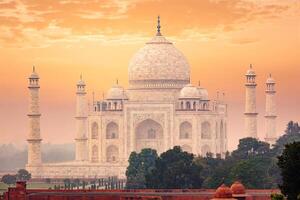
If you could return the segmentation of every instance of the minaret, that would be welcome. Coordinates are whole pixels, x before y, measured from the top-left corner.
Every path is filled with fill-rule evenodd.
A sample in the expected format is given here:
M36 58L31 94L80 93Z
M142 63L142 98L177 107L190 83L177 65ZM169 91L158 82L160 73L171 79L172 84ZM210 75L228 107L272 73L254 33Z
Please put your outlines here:
M39 111L39 77L37 73L35 72L35 68L33 65L33 70L31 75L29 77L29 83L28 87L30 92L29 113L28 112L29 124L29 128L30 126L28 137L27 139L28 143L28 166L36 166L41 164L41 142L42 140L40 134L40 117L41 115Z
M276 112L275 95L276 91L275 90L275 81L270 74L266 82L266 92L265 90L266 96L265 118L265 122L266 132L265 141L272 145L276 142L277 137L276 136Z
M76 122L76 139L75 137L76 145L76 161L86 161L88 158L87 134L87 108L86 97L85 86L86 86L83 80L82 81L82 76L80 76L80 79L77 84L77 88L76 97L77 97L76 102L76 118L75 116Z
M250 65L250 69L248 69L246 75L245 73L246 78L246 82L245 85L246 89L245 106L245 114L244 112L245 118L245 131L246 137L250 137L257 138L257 120L256 103L256 85L257 85L255 81L256 76L255 72L252 68L252 65Z

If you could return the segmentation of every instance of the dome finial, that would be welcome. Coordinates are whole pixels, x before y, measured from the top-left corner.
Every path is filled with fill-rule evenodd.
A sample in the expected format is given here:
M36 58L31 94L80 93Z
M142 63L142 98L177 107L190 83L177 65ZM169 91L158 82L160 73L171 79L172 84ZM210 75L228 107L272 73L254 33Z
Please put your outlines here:
M33 64L33 74L35 71L35 66Z
M201 84L200 80L199 79L198 84L199 88Z
M270 72L269 75L270 79L272 76Z
M157 34L155 35L160 36L161 36L160 27L161 29L160 22L160 17L158 14L157 21Z
M119 84L118 77L116 80L116 85L118 85Z
M80 75L80 80L82 80L82 72Z
M250 69L252 69L252 64L250 64Z

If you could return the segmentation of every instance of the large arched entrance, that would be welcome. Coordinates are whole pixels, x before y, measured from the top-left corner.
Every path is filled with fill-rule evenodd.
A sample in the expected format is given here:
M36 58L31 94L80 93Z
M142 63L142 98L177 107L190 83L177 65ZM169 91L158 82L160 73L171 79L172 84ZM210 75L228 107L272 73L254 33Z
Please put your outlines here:
M163 150L163 129L161 125L157 122L153 120L149 119L147 119L138 124L135 130L135 134L136 140L135 142L136 146L136 151L139 152L144 148L151 148L157 150L157 152L162 152Z

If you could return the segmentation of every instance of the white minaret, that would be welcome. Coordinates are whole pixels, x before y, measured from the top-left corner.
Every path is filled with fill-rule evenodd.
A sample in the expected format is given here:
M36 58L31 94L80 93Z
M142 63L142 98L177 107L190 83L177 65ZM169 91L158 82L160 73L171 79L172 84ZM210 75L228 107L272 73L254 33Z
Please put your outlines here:
M87 134L87 106L86 97L85 86L86 86L83 80L82 81L82 76L80 76L80 79L77 84L77 90L76 95L77 99L76 100L76 118L75 116L76 122L76 139L75 137L76 145L76 161L85 161L88 159L88 155Z
M29 132L27 140L28 142L28 166L36 166L41 164L41 142L42 140L40 134L40 117L41 115L39 111L39 77L37 73L35 72L35 68L33 65L33 71L31 75L29 77L29 83L28 87L30 92L29 109L28 117L29 119Z
M257 138L257 120L256 103L256 85L257 85L255 81L256 76L255 72L252 68L252 65L250 65L250 69L248 69L246 75L245 73L246 78L246 82L245 85L246 89L245 106L245 114L244 112L245 118L245 131L246 137L250 137Z
M266 95L265 120L265 124L266 132L265 141L272 145L276 142L277 137L276 136L276 112L275 95L276 91L275 90L275 81L270 74L266 82L266 92L265 90Z

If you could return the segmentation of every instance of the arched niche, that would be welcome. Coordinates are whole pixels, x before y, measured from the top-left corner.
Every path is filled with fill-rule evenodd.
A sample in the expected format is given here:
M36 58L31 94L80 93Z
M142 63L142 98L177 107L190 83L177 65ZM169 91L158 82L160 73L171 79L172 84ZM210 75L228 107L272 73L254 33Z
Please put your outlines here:
M91 162L95 163L99 161L99 157L98 146L97 145L93 145L92 147L92 151Z
M191 123L184 121L186 122L182 122L180 125L179 130L179 139L191 139L192 137L192 127Z
M135 129L135 137L136 151L140 151L145 148L151 148L156 150L160 153L163 149L163 127L157 122L151 119L146 119L138 124Z
M93 122L91 126L91 135L92 139L97 139L98 137L98 132L99 128L98 127L98 123L97 122Z
M113 162L117 162L119 159L119 151L118 147L114 145L111 145L107 147L106 152L106 161L111 163Z
M211 139L211 127L210 123L206 121L207 122L202 122L201 125L201 139Z
M117 139L119 136L118 131L119 133L119 127L115 122L111 122L107 124L106 129L106 139Z

